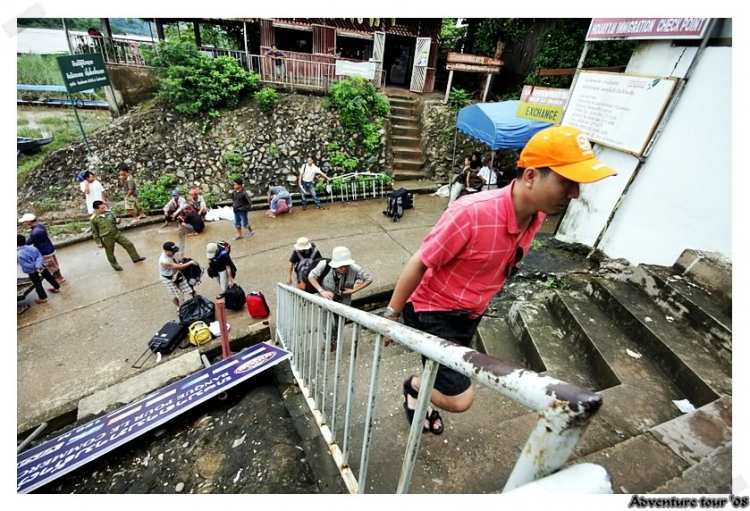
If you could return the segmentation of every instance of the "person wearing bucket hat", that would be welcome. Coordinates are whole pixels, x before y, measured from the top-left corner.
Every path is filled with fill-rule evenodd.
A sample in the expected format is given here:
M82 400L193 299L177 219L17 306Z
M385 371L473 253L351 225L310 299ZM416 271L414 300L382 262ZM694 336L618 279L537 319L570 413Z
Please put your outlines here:
M322 297L342 303L349 306L352 300L351 295L365 288L371 284L373 279L371 274L355 263L348 248L344 247L335 247L332 252L332 257L329 264L324 260L319 262L317 266L310 271L309 278L311 284L318 291ZM325 272L326 264L333 270L321 277Z
M174 305L179 309L181 301L186 294L195 297L195 291L189 284L186 278L182 275L181 270L191 265L198 265L197 261L193 260L183 263L178 263L174 257L180 249L175 243L168 241L163 244L163 251L159 258L158 266L160 281L166 289Z
M19 222L29 228L30 232L26 241L26 245L32 245L38 249L42 255L44 265L47 269L61 285L65 280L61 273L54 245L49 236L45 225L38 221L35 215L28 213L23 215Z
M184 218L184 211L188 206L187 202L180 194L179 189L174 189L170 192L172 197L164 207L163 210L165 217L165 223L160 227L165 227L169 225L169 223Z
M293 246L293 252L289 260L287 280L287 285L292 285L293 281L292 279L294 274L297 273L297 280L299 286L299 276L298 271L302 268L301 263L312 264L314 260L322 258L321 254L314 243L310 242L308 238L301 236Z
M450 206L425 238L419 250L407 263L399 278L384 316L394 321L403 315L404 324L466 347L470 346L482 316L491 300L517 268L530 246L546 215L561 213L579 195L581 183L592 183L616 174L614 170L595 158L589 141L580 130L566 125L542 130L531 138L521 153L518 164L522 169L518 177L505 187L465 197ZM430 397L432 405L445 411L460 413L469 409L474 399L474 392L469 377L440 365ZM404 407L408 422L412 423L421 382L419 377L412 375L403 382ZM440 435L445 428L438 410L430 408L424 420L424 430Z
M344 247L335 247L332 252L332 257L329 263L326 259L320 261L316 267L311 270L308 276L309 282L319 293L323 297L347 305L351 305L353 294L369 286L372 282L372 275L355 263L348 248ZM337 345L339 316L333 313L332 338L331 351L335 350Z

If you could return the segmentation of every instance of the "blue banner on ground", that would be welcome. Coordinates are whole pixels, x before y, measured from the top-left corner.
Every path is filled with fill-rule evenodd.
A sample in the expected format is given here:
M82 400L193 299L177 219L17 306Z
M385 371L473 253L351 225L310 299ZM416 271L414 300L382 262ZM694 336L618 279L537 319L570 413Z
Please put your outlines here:
M157 391L136 402L123 407L44 443L17 456L17 493L28 493L95 459L192 408L204 401L289 358L291 353L266 343L262 343L243 351Z

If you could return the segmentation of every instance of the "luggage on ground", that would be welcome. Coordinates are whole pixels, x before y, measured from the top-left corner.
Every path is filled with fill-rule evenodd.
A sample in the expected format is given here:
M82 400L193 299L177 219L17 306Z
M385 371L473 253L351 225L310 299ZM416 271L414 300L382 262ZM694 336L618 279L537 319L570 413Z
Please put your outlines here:
M211 301L199 295L185 302L180 306L179 313L180 322L184 325L189 325L197 321L202 321L207 324L212 323L215 319L215 304Z
M268 317L270 314L270 310L263 294L258 291L249 292L246 298L246 304L249 315L254 318L261 319Z
M241 310L245 307L246 297L244 290L236 283L229 286L223 296L226 308L230 310Z
M391 194L387 199L386 210L382 212L385 215L392 218L394 222L398 222L403 215L405 210L413 208L413 194L409 193L406 189L401 188L391 193Z
M208 326L202 321L196 321L190 325L188 333L190 343L196 346L199 346L208 342L212 340L213 336Z
M190 286L192 288L193 288L200 283L204 270L199 264L191 265L186 267L180 271ZM184 258L179 262L184 263L192 261L192 258Z
M138 369L142 368L146 361L155 353L162 353L166 354L170 353L174 350L185 335L187 327L183 324L175 322L169 322L164 325L152 338L148 343L148 347L144 352L131 367ZM148 354L145 358L143 357Z

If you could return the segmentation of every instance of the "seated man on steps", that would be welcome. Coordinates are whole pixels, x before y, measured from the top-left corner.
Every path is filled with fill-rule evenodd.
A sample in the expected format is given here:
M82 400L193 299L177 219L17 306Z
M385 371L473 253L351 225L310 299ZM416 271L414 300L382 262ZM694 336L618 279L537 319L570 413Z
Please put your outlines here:
M590 143L582 132L575 128L562 126L545 129L532 137L521 154L518 165L524 169L522 175L505 188L465 197L449 206L402 272L385 313L386 319L397 320L403 314L404 324L469 348L481 318L493 296L499 291L527 252L546 215L561 213L570 201L579 197L579 183L592 183L616 174L613 170L595 159ZM462 413L470 408L474 398L474 391L469 377L440 365L429 401L446 412ZM404 407L409 423L413 421L421 380L418 376L411 376L403 382ZM440 435L445 427L438 411L430 408L424 420L424 430Z

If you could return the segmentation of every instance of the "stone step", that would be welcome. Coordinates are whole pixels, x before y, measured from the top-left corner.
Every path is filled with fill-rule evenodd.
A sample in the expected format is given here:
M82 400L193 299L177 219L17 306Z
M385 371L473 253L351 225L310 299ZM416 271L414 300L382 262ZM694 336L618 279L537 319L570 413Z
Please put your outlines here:
M420 170L400 170L396 169L394 172L394 181L407 181L420 180L426 178L424 171Z
M687 463L658 441L647 433L581 458L576 459L573 463L593 463L603 466L611 476L616 493L647 493L654 490L679 475L689 467Z
M390 117L392 124L411 126L418 127L418 118L410 116L391 115Z
M392 136L400 136L413 137L418 138L420 134L420 128L416 125L412 125L394 124L391 128L391 132Z
M394 146L403 147L419 147L421 140L418 136L398 135L392 135L391 139Z
M698 464L689 468L683 473L651 492L653 494L731 494L733 490L732 485L732 443L728 442L727 444L715 450Z
M611 387L602 392L605 400L599 416L625 435L632 436L642 433L651 427L674 418L681 413L672 401L684 399L684 395L668 376L661 372L656 363L641 353L638 345L613 326L610 320L583 294L573 291L558 291L548 299L548 306L568 337L587 339L587 343L599 354L595 357L586 357L594 372Z
M639 352L656 363L660 370L670 378L680 390L696 407L705 405L717 399L721 393L731 395L731 369L697 337L688 332L678 330L646 295L629 283L613 281L597 278L592 280L587 288L587 293L612 322L619 329L639 346Z
M483 318L477 330L477 349L482 352L490 356L513 363L518 366L529 368L519 347L513 336L513 332L510 326L505 319L487 318Z
M394 159L401 159L422 160L423 154L423 150L419 147L415 147L393 146Z
M642 288L648 295L652 297L665 313L688 324L704 337L707 343L712 346L727 363L731 364L732 356L732 320L725 315L721 305L708 293L686 278L679 275L674 269L660 266L643 264L636 268L631 280Z
M413 106L409 105L404 105L399 104L395 105L391 105L390 111L393 116L405 117L417 119L417 116Z
M565 382L593 391L597 391L606 388L603 381L594 374L582 355L582 351L591 354L591 350L572 339L566 338L558 323L554 319L543 304L537 303L517 302L510 308L509 319L516 339L527 363L527 368L540 373L544 373Z
M725 314L731 318L732 298L732 262L720 254L689 249L683 252L673 266L680 274L689 277L711 292L718 300Z
M415 159L395 158L393 164L394 174L399 170L422 170L424 163L424 161L420 159Z
M416 98L409 96L388 95L388 101L392 104L416 104Z

